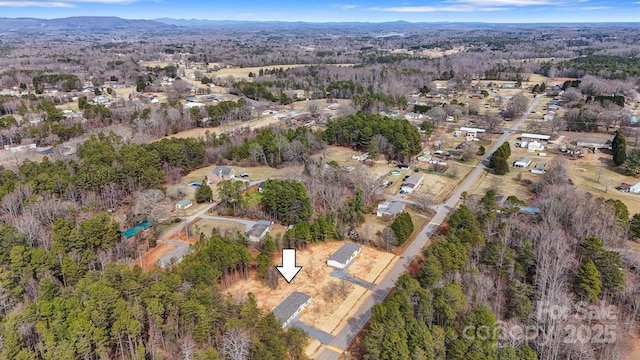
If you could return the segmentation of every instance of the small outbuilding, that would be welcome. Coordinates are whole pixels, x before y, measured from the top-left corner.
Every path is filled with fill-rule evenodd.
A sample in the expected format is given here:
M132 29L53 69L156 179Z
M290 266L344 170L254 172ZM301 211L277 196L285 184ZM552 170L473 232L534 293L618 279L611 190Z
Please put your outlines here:
M277 306L272 312L278 321L282 324L282 328L285 328L290 325L303 310L310 304L311 300L310 296L300 292L294 291Z
M182 199L184 200L179 201L175 204L175 208L178 209L187 209L191 207L192 207L193 204L191 200L187 199Z
M522 158L518 158L513 164L514 168L515 167L525 168L531 165L532 161L530 158L526 157L520 157Z
M353 260L361 251L361 247L354 243L350 242L346 242L343 246L338 249L327 261L328 265L338 269L343 269L349 265Z

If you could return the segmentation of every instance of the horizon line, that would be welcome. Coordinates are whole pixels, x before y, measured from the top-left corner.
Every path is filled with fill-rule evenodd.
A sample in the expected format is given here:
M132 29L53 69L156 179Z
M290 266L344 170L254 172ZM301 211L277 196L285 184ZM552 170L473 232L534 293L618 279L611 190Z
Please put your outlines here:
M298 23L321 24L385 24L396 23L419 24L488 24L507 25L511 24L515 25L530 24L640 24L640 20L636 21L569 21L565 22L561 21L551 21L547 22L543 21L531 22L506 22L484 21L419 21L399 20L377 21L319 21L297 20L243 20L221 19L174 18L170 17L140 18L131 18L118 16L100 15L76 15L78 16L56 17L47 18L45 17L4 17L0 16L0 19L17 19L54 20L76 18L116 18L126 20L142 20L151 21L166 20L189 21L215 21L226 22L249 23L279 23L294 24Z

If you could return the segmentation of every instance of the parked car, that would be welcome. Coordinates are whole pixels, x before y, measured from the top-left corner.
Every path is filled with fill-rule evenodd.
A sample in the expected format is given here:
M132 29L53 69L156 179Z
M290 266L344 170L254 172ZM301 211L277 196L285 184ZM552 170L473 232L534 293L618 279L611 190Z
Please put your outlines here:
M245 178L249 177L249 173L245 172L242 172L240 175L240 177Z
M410 175L406 175L403 177L403 181L404 181L410 177Z
M392 186L393 185L393 181L389 181L387 185L390 186Z
M404 164L398 164L397 167L399 169L408 169L409 167L408 165Z

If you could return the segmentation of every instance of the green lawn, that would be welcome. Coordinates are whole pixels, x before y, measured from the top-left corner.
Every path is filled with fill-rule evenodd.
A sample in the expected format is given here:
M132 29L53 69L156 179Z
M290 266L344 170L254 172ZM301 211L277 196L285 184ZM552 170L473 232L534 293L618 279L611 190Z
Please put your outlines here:
M260 204L262 198L262 194L258 191L251 191L244 195L244 199L248 202L247 203L248 206L252 206Z

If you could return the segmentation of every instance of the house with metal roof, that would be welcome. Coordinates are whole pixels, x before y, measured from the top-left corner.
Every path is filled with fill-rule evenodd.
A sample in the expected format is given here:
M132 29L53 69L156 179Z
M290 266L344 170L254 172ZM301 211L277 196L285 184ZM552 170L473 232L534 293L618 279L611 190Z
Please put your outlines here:
M174 245L175 247L165 254L158 259L155 265L166 270L171 268L181 262L184 258L191 250L192 248L190 244L178 241L170 241L168 245Z
M513 164L514 167L518 167L525 168L531 165L532 161L530 158L526 157L521 157L517 159Z
M404 182L401 187L401 190L403 193L410 194L414 191L420 187L424 178L423 175L419 174L411 174Z
M353 260L361 251L361 247L353 242L346 242L343 246L338 249L327 261L328 265L339 269L343 269L349 265Z
M270 220L258 220L247 232L250 241L257 242L261 241L272 228L274 222Z
M394 217L404 211L404 204L400 202L394 201L389 202L387 201L383 201L378 204L377 209L377 216L380 217L385 216Z
M272 312L278 321L282 324L282 328L285 328L291 324L305 308L310 304L311 300L310 296L300 292L294 291L277 306Z

